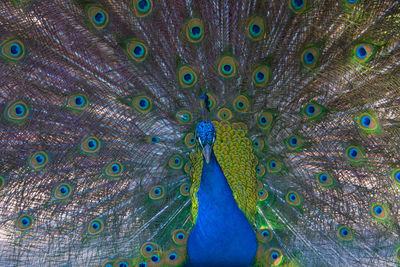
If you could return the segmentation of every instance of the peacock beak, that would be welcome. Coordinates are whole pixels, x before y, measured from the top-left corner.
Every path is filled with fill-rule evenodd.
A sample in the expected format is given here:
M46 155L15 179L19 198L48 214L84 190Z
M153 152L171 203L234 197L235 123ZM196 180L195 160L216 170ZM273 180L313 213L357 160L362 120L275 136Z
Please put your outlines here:
M207 164L209 163L212 149L212 146L209 144L207 144L203 147L202 152Z

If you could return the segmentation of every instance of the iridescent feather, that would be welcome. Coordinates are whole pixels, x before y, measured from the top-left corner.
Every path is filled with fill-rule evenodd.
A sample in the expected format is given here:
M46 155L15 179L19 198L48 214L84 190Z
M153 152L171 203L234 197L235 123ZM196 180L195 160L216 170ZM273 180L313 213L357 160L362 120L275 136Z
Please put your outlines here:
M181 266L190 262L190 237L203 211L202 203L217 205L219 200L203 202L198 196L205 159L195 128L202 121L211 121L216 130L214 153L221 170L218 175L236 215L218 219L227 222L239 214L248 239L254 246L245 253L255 266L398 266L400 262L400 203L400 159L399 155L400 117L400 5L398 1L332 0L239 1L95 0L3 0L0 7L0 266ZM224 248L238 248L237 243L228 241L222 230L233 228L212 227ZM229 252L219 258L217 254L204 260L210 265L221 261Z

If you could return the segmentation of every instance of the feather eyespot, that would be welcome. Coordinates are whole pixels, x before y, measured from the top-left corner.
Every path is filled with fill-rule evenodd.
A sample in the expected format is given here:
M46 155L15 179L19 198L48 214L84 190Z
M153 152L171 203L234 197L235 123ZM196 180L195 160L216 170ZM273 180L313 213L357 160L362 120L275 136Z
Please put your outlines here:
M54 191L54 194L53 194L56 199L61 200L66 199L71 196L72 192L72 188L70 184L66 183L62 183L57 186Z
M186 36L188 40L189 41L193 43L197 43L201 41L204 37L204 28L203 23L200 19L196 18L192 18L194 19L189 20L187 24L186 25L185 30Z
M151 188L149 194L150 199L154 200L158 200L163 198L165 194L165 190L163 186L159 185Z
M268 191L263 188L264 189L259 190L258 193L258 199L259 201L263 201L267 199L269 195Z
M270 67L266 65L259 65L255 67L252 73L252 80L255 86L258 87L264 87L269 82L270 76Z
M144 17L150 14L152 10L153 6L153 4L152 0L132 0L131 5L136 16L139 17Z
M168 164L170 168L175 169L177 170L182 168L183 166L183 158L181 156L177 155L172 155L169 160Z
M160 262L160 256L158 254L154 254L150 257L151 261L151 262L156 263Z
M317 64L320 56L320 52L318 48L314 47L311 47L304 50L301 55L301 62L304 67L310 69L314 68Z
M317 120L322 117L325 111L325 108L321 105L313 101L313 102L306 103L303 107L301 112L307 119L312 120Z
M154 136L149 136L148 138L148 142L152 144L155 144L160 142L162 140L158 137Z
M178 121L179 122L183 124L188 124L192 123L192 119L193 117L191 112L184 110L180 110L182 111L178 111L175 116Z
M180 188L180 194L183 196L189 196L190 190L190 185L186 183L185 183L181 185Z
M188 237L188 235L185 230L181 229L176 229L178 230L173 231L172 236L173 242L177 245L182 246L186 244Z
M189 133L185 135L184 142L186 146L186 147L191 148L195 147L196 143L196 141L195 137L193 133Z
M135 96L132 100L132 104L136 111L137 111L142 114L146 114L152 110L152 102L150 98L146 96Z
M86 13L91 24L97 29L101 29L105 28L108 24L109 19L108 14L104 9L96 5L88 5L86 8Z
M184 66L180 68L178 72L178 78L181 86L185 88L187 88L191 87L195 85L197 81L197 75L193 68L189 66Z
M29 108L28 106L25 102L21 101L16 101L9 104L8 104L5 110L4 114L6 119L12 122L17 123L22 123L25 121L29 114Z
M116 178L120 176L123 172L124 169L122 164L121 163L117 161L114 161L107 164L104 171L105 175L111 178Z
M233 103L233 107L237 112L244 113L248 111L249 107L249 101L247 97L243 95L239 95L241 96L236 97Z
M163 263L168 265L169 266L183 266L181 265L185 262L185 258L182 254L182 250L174 249L166 252L164 257L163 258Z
M306 12L308 7L308 1L306 0L289 0L289 6L293 13L297 14L301 14Z
M103 222L103 221L99 219L95 219L91 221L90 221L87 228L89 236L90 235L96 235L102 232L104 227Z
M345 156L348 161L352 164L355 165L359 165L365 162L365 155L363 151L359 147L352 145L350 146L348 146L345 151Z
M22 59L25 55L26 51L23 43L17 39L9 39L4 41L0 44L1 56L3 59L13 61L18 61Z
M42 169L47 165L48 161L48 156L45 152L41 151L40 151L32 154L28 160L28 163L29 167L36 171L38 171Z
M266 243L271 241L273 238L273 232L269 229L263 228L259 230L258 229L257 236L257 240L262 243Z
M398 261L400 262L400 247L398 248L397 248L395 256Z
M366 43L360 43L356 45L355 45L353 49L353 55L354 59L360 63L366 63L370 61L375 53L376 53L376 49L374 45Z
M371 206L371 213L374 218L379 221L384 221L389 217L389 213L387 209L383 204L377 203L373 203Z
M147 46L142 42L138 40L134 39L129 39L125 41L124 46L124 50L128 57L130 59L137 63L141 63L142 62L147 58L148 52Z
M73 94L67 97L67 99L66 106L71 109L74 110L81 111L85 110L88 106L89 103L87 97L81 94Z
M219 120L224 121L229 121L232 117L232 113L230 109L226 108L221 108L218 112L217 116Z
M291 205L294 206L298 206L300 205L302 200L301 199L300 195L297 192L293 191L289 191L286 196L286 202Z
M285 141L287 146L290 150L296 151L300 150L303 146L303 140L300 136L296 134L291 134Z
M277 266L277 265L281 264L283 256L281 251L280 250L275 248L270 248L272 249L267 250L265 254L267 262L271 265L273 266Z
M316 176L317 183L323 188L329 188L333 186L334 184L334 180L330 174L326 172L320 172L322 173L318 173Z
M266 131L264 130L268 130L271 128L273 120L273 115L271 112L265 111L266 112L262 112L257 115L257 124L260 129Z
M252 142L254 150L258 152L259 151L261 151L264 147L264 140L263 140L260 138L256 138L256 139L252 141L254 142Z
M280 172L282 168L280 162L276 159L273 158L273 159L268 160L267 165L267 169L269 173L275 173Z
M356 121L358 125L361 129L362 130L367 133L374 133L379 132L380 128L379 124L376 118L372 114L368 113L363 113L358 116L357 115Z
M394 181L397 185L400 185L400 169L397 169L392 172L392 177Z
M177 259L178 261L178 256L175 252L171 252L173 253L170 253L167 255L168 259L168 261L175 262Z
M265 31L265 23L263 19L260 17L256 16L252 18L251 18L248 23L247 26L247 33L250 39L254 41L258 41L262 39L264 37Z
M21 231L25 231L31 229L33 226L34 220L32 216L30 215L24 214L26 215L21 215L16 221L16 228Z
M100 140L97 138L93 136L91 136L86 138L81 142L80 147L80 149L83 153L88 154L92 154L98 152L101 146Z
M337 231L337 235L341 240L348 241L352 240L353 236L352 237L352 232L350 228L346 226L340 226Z
M234 58L230 56L224 56L219 60L218 67L218 73L224 78L230 78L235 76L236 72L236 64Z

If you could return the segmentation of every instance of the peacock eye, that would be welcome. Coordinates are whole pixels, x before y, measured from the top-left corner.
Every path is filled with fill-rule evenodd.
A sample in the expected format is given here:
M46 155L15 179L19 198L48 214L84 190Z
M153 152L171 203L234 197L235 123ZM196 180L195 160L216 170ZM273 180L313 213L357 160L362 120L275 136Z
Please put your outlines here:
M108 17L108 13L102 8L98 6L94 5L88 5L86 8L86 12L89 20L93 27L94 26L97 30L102 29L106 27L108 23L109 18Z
M21 231L25 231L31 228L32 228L33 224L33 217L30 215L22 215L17 219L16 224L17 229Z
M70 184L64 183L65 184L61 184L56 187L54 193L54 197L59 200L65 199L69 197L70 196L72 192L72 188Z
M107 164L104 171L106 175L107 176L111 178L115 178L121 175L123 171L123 165L119 162L117 161L113 161L115 162L109 162L111 163Z
M129 39L125 41L125 45L124 50L125 52L131 60L136 63L140 63L144 61L147 57L147 53L148 53L147 47L142 41L134 39Z
M197 43L201 41L202 40L204 36L203 23L200 19L196 18L193 18L187 22L185 29L186 33L187 40L193 43Z
M43 169L48 162L48 156L45 152L41 151L33 154L28 161L29 166L34 170L38 170L36 171Z
M193 68L190 66L184 66L180 68L178 72L178 77L180 85L184 88L188 88L191 87L195 85L197 81L197 75Z
M176 260L177 258L177 254L175 253L173 253L169 255L169 259L172 261Z
M137 17L144 17L150 14L152 10L152 1L150 0L131 0L131 5L134 12Z
M88 234L91 235L96 235L103 231L103 226L104 228L103 221L99 219L95 219L91 221L88 226Z
M0 44L0 57L1 57L6 60L12 61L16 61L21 60L24 56L26 52L26 51L22 42L16 39L10 39L12 40L7 40L1 43Z
M155 263L159 262L160 261L160 257L158 255L154 255L151 257L151 261Z
M307 11L308 1L304 0L289 0L289 6L290 8L295 14L299 14L304 13Z

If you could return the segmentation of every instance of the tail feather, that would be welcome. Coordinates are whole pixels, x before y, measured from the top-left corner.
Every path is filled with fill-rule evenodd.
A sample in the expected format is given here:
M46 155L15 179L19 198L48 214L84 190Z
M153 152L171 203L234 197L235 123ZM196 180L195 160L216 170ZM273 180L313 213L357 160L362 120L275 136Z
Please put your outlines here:
M0 2L0 111L0 153L1 157L0 204L0 263L7 265L91 266L124 259L133 264L153 261L141 253L142 245L150 241L160 246L160 264L170 264L172 252L186 259L185 246L173 239L177 229L189 233L193 228L189 190L181 185L190 186L190 153L195 150L194 124L204 118L204 103L200 103L199 96L206 92L211 100L207 116L209 120L230 120L245 123L258 160L259 198L254 228L271 230L273 239L260 244L256 263L262 265L278 263L289 266L340 266L345 265L396 266L398 258L399 206L396 202L400 195L398 173L399 111L399 1L333 1L148 1L149 11L139 11L138 1L61 1L15 0ZM100 10L105 21L97 24L91 10ZM261 30L261 35L252 32L251 26L255 22ZM200 37L189 31L195 25L201 30ZM283 257L275 259L269 258L274 251ZM223 65L229 65L234 70L224 70Z

